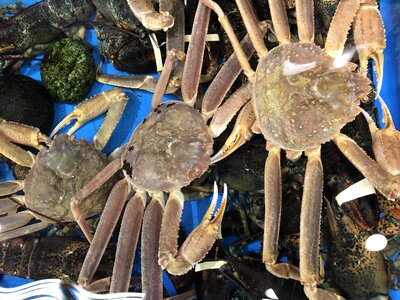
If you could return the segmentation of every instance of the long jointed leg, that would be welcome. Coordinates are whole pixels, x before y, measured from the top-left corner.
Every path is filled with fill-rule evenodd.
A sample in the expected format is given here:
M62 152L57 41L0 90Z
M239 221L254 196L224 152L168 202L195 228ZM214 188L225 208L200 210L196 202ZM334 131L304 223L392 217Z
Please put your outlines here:
M129 186L126 180L122 179L115 184L108 198L94 236L87 254L83 263L81 271L79 275L78 284L82 286L87 286L90 282L99 264L107 246L127 198Z
M142 272L142 292L146 294L146 299L162 299L163 290L162 281L162 270L157 261L159 246L159 240L161 228L161 221L163 216L164 206L164 201L162 192L152 195L152 199L146 208L143 220L141 240L141 246L142 254L141 258Z
M98 150L102 150L107 143L119 120L128 101L128 97L122 89L117 88L105 91L104 92L85 101L77 105L72 112L61 121L54 129L50 136L54 136L60 129L69 124L72 120L76 119L77 120L73 127L72 126L68 132L68 136L72 134L83 125L101 114L108 111L103 123L94 138L93 143Z
M29 223L34 217L33 215L28 212L30 211L26 211L20 213L7 215L0 218L0 233L3 233L14 229L19 228Z
M304 291L309 299L345 299L324 289L320 289L316 286L324 280L320 273L320 257L319 252L320 230L322 202L323 176L322 164L320 156L320 146L316 149L307 151L308 161L306 167L300 217L300 273L301 281L304 286Z
M296 18L300 42L314 43L314 4L312 0L296 0Z
M184 3L180 0L161 0L160 3L160 11L164 11L168 13L173 16L174 20L174 26L167 31L166 38L166 45L167 51L172 50L176 51L185 52L185 7ZM177 61L173 68L171 77L170 82L175 82L175 85L180 86L183 73L184 63L183 61Z
M49 223L42 221L29 225L25 225L34 219L34 215L29 211L17 212L18 207L24 204L24 196L17 196L13 196L14 201L9 198L0 199L0 215L2 215L0 218L0 241L11 239L24 235L36 232L41 230L47 227ZM3 183L0 183L0 187L3 185L7 185L11 182L7 182ZM15 200L17 197L21 198L20 202ZM14 190L18 191L19 189ZM19 202L20 204L16 203Z
M263 37L265 36L259 26L259 22L257 18L254 13L254 9L252 5L249 0L235 0L238 7L253 45L260 58L266 55L268 51L265 46Z
M210 220L216 205L218 196L218 190L215 183L213 199L210 206L200 224L192 231L178 251L177 246L178 231L183 205L183 197L178 197L174 196L170 198L167 204L162 224L162 231L159 254L159 264L170 273L176 275L186 274L192 267L204 257L211 248L218 236L219 229L222 221L226 206L227 198L227 188L224 184L224 189L223 198L214 219Z
M23 190L23 181L19 180L12 180L10 181L1 182L0 185L0 197L11 195L21 190ZM0 138L1 140L1 136Z
M126 206L123 216L120 231L119 233L117 249L111 281L110 293L127 292L129 288L129 283L132 271L135 254L140 232L146 202L147 194L142 191L138 191L129 201Z
M366 178L370 181L372 185L388 199L393 200L400 197L400 175L392 175L374 160L367 155L365 151L361 148L349 137L343 134L338 134L333 140L340 150L346 157L363 175Z
M0 241L11 239L25 235L32 233L34 233L46 228L49 224L46 222L42 221L37 223L29 225L26 225L16 229L11 230L6 232L0 233Z
M280 158L280 149L272 144L267 144L268 156L265 165L265 211L264 228L263 251L263 262L265 263L267 270L276 276L283 278L291 278L296 280L300 280L299 269L291 264L285 263L277 263L279 234L282 203L281 173Z
M273 23L273 27L278 40L280 45L290 43L290 31L288 19L284 2L283 0L270 0L268 1L271 13L271 18Z
M236 90L229 98L224 101L224 104L219 107L212 119L209 126L213 137L217 137L221 135L226 129L229 123L234 117L241 108L251 99L252 93L252 86L249 84L245 84Z
M325 51L330 57L335 58L341 55L343 51L344 47L350 27L358 10L360 6L359 1L347 0L345 1L340 1L331 22L327 36L325 47Z
M166 90L166 89L170 75L172 71L175 60L182 62L185 60L185 54L181 51L172 49L168 51L163 70L161 74L155 89L152 99L152 109L155 109L161 102L163 96Z
M102 61L98 65L96 72L96 80L100 83L133 89L138 89L147 91L154 92L159 79L149 75L128 75L130 76L105 74L101 73ZM180 81L178 85L176 78L172 78L174 79L169 81L166 91L166 93L173 93L178 90L180 86Z
M93 238L93 236L88 227L82 215L81 211L79 207L79 203L86 197L92 193L98 188L110 179L116 172L120 170L120 159L118 158L112 161L101 171L88 183L80 190L79 190L71 200L71 211L76 221L82 230L86 238L91 242Z
M183 73L181 90L183 99L188 104L193 106L197 97L197 92L200 80L201 69L204 56L205 40L207 33L210 15L210 9L202 3L199 2L196 12L192 29L197 29L192 32L187 53L187 57L184 68Z
M230 88L241 72L242 70L241 66L234 52L224 64L213 80L210 84L202 100L201 112L207 120L215 114L217 110L220 106ZM242 48L248 60L253 55L255 50L251 43L249 35L247 34L240 43ZM265 35L267 31L271 26L270 22L264 21L259 24L261 31Z

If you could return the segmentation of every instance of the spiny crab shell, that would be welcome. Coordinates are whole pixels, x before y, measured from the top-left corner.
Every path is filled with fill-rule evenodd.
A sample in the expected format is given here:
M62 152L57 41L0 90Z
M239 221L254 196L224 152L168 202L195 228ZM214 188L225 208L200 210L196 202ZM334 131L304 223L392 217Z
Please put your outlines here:
M162 191L169 192L175 191L191 183L193 179L200 177L208 168L211 161L209 156L212 152L213 138L199 111L184 103L175 101L169 101L156 107L142 123L137 127L132 136L126 152L122 158L122 163L124 174L134 188L152 192Z
M109 163L108 158L97 150L92 144L82 139L78 141L63 134L56 136L47 149L41 150L38 154L34 165L27 175L24 181L25 203L27 207L59 221L64 222L69 222L75 220L70 210L70 199ZM102 211L115 180L110 180L89 196L81 203L80 208L85 217L92 216Z
M352 72L349 66L342 66L336 67L333 60L318 46L307 43L292 43L273 48L257 67L254 95L254 103L257 116L262 132L266 138L285 150L303 151L320 145L330 140L336 136L344 125L353 120L359 112L358 107L361 99L370 92L370 80L358 73Z

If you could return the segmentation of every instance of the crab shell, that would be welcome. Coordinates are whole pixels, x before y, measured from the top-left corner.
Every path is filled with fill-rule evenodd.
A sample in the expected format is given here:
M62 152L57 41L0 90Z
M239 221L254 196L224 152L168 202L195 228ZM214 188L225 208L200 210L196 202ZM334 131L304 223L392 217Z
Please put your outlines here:
M75 141L64 134L56 136L50 145L49 149L44 149L39 152L35 163L24 181L25 203L27 207L59 221L73 221L75 220L70 210L70 202L71 198L108 164L109 160L90 143L84 140ZM81 203L80 208L84 216L88 217L101 212L106 202L109 193L115 181L110 180L88 197Z
M285 150L302 151L316 147L334 138L343 126L354 119L359 112L358 108L361 98L366 96L370 90L369 79L358 73L353 72L348 66L335 67L333 61L320 47L306 43L280 45L272 49L266 58L261 60L257 68L256 81L254 92L254 102L255 110L262 132L266 138Z
M125 176L134 188L151 192L163 191L168 192L175 191L189 184L192 180L201 176L208 168L211 161L210 156L212 152L213 141L210 132L201 115L197 110L184 103L174 101L170 101L160 105L151 112L147 118L137 127L132 136L126 152L122 157L122 166Z

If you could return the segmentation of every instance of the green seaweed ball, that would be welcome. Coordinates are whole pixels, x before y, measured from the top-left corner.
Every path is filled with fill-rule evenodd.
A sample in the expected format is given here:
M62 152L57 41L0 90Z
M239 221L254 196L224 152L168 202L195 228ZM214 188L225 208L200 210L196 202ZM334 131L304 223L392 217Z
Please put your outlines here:
M66 38L54 43L46 53L42 61L40 68L41 75L44 86L49 90L53 97L58 98L61 102L70 103L76 102L86 96L89 92L95 81L95 65L93 57L91 53L81 41L69 38Z

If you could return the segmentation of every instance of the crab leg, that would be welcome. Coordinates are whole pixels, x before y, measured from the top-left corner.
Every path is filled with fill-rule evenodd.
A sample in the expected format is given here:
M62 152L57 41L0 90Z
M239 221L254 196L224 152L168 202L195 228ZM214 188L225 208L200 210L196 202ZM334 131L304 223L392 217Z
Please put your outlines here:
M141 240L142 254L141 258L142 278L142 290L146 295L146 299L162 299L163 290L162 279L162 271L161 266L157 263L161 226L161 221L163 217L164 205L163 193L157 193L152 196L152 198L145 211L143 220Z
M115 184L108 198L94 236L89 249L82 266L78 280L78 284L85 287L89 284L99 264L110 239L113 231L119 218L128 195L129 186L126 180L122 179Z
M271 17L275 33L280 45L290 43L290 31L288 19L284 2L283 0L268 0L271 13Z
M0 218L0 233L3 233L14 229L19 228L29 223L34 217L35 216L31 215L29 211L27 212L22 212L15 214L4 216Z
M244 73L248 78L250 82L254 82L254 76L255 72L252 69L247 58L246 54L241 46L240 42L239 42L231 25L227 17L221 8L218 4L211 0L199 0L204 4L212 9L217 15L220 23L223 28L228 36L235 54L242 68Z
M320 148L315 150L311 150L306 153L308 159L304 181L304 185L302 199L300 221L300 270L301 280L306 283L317 283L319 280L319 267L318 263L319 259L319 246L322 203L323 176L322 163L320 157Z
M174 24L167 32L166 40L167 46L167 50L173 50L171 49L179 50L184 52L184 37L185 33L184 22L184 6L181 0L161 0L159 4L159 9L161 13L167 14L171 15L174 19Z
M400 174L400 162L398 158L400 155L400 150L399 146L400 142L400 132L396 130L389 110L382 98L378 95L378 101L379 99L382 108L384 121L384 128L378 130L374 122L370 116L363 110L361 111L369 124L370 129L373 142L373 148L375 156L376 161L388 172L393 175L397 175Z
M127 292L129 288L130 279L132 271L135 254L143 217L144 210L146 203L146 193L142 191L137 191L135 195L131 198L126 206L123 216L120 231L119 233L117 249L111 281L110 293L123 292Z
M356 15L353 28L354 28L354 38L358 53L359 53L360 65L360 70L365 76L367 71L367 61L370 56L374 60L376 65L375 69L377 76L377 94L379 95L382 83L384 62L383 50L386 48L385 31L382 19L375 0L360 0L361 5Z
M187 52L187 57L183 71L181 91L182 92L182 96L185 102L193 106L196 100L198 87L199 86L201 70L204 56L205 42L206 35L207 33L210 15L210 9L199 1L193 24L193 31L191 35Z
M45 135L41 133L39 129L34 127L9 121L4 120L0 120L0 153L2 154L11 160L22 166L28 167L32 167L34 163L35 159L34 155L29 152L22 149L14 144L15 143L19 144L33 147L40 150L44 147L40 143L49 143L50 139Z
M93 119L108 110L107 114L102 125L92 141L98 150L102 150L107 143L121 116L129 98L122 89L114 88L114 89L105 91L98 95L88 99L76 106L73 111L68 115L55 127L50 136L53 137L60 129L69 124L72 120L77 119L76 123L68 130L68 135L72 134L78 129L87 122Z
M393 176L374 160L367 155L365 151L361 148L349 137L343 134L338 134L333 140L340 150L346 157L371 183L371 184L389 200L394 200L400 196L400 177L397 175Z
M253 136L252 127L256 119L251 101L249 101L243 107L238 116L234 127L230 135L222 147L211 159L212 163L215 163L219 161L228 156L245 143Z
M20 205L13 201L9 198L3 198L1 199L0 200L0 214L3 215L10 214L14 214L16 213L18 208Z
M258 24L258 20L254 13L254 10L251 3L247 0L236 0L237 5L244 22L250 38L255 49L259 56L262 57L266 55L268 51L264 43L264 38L263 40L264 35L261 30Z
M203 98L202 103L201 112L206 120L213 116L217 110L220 106L226 94L242 70L241 66L235 54L233 53L222 67L213 80L207 90ZM251 43L249 35L246 35L241 42L241 45L243 49L247 59L249 59L253 55L255 50ZM271 26L270 22L265 21L258 23L261 29L263 34L264 35Z
M185 34L185 16L184 5L181 0L168 0L164 1L160 1L160 12L167 12L174 17L174 26L170 28L167 32L166 37L166 44L167 51L171 50L180 51L183 53L185 52L185 42L184 38ZM184 62L177 60L173 68L172 73L172 77L170 81L172 84L172 82L177 86L181 86L181 79L183 74Z
M150 0L127 0L129 6L133 13L141 22L145 27L149 29L154 31L161 30L167 31L171 27L174 25L174 20L172 16L165 12L159 12L161 13L156 12Z
M10 180L12 181L8 181L2 182L0 184L0 197L4 196L11 195L21 190L23 190L23 181L19 180Z
M214 219L210 220L216 205L218 196L218 189L215 182L214 187L214 194L210 206L200 224L192 231L178 251L177 246L178 229L183 206L183 195L175 196L171 197L167 203L161 226L159 258L158 263L170 273L176 275L186 274L192 267L204 257L211 248L218 236L219 230L226 207L227 197L227 187L224 183L224 192L222 201L220 207L216 213Z
M151 92L154 92L158 81L158 79L152 76L148 75L132 75L126 76L105 74L101 73L102 61L101 61L97 68L96 75L96 81L106 84L133 89L139 89ZM180 82L173 77L169 82L166 91L167 94L173 93L178 90L180 86Z
M2 233L0 233L0 241L11 239L25 235L37 232L48 227L49 223L42 221L37 223L20 227L20 228L15 229Z
M155 89L152 100L152 109L155 109L161 102L161 100L165 92L168 82L173 66L173 64L175 60L180 61L184 61L185 59L185 54L181 51L175 50L173 49L168 51L163 70L161 74Z
M214 115L210 123L209 127L212 133L212 137L218 137L226 129L228 124L233 118L240 109L251 99L252 91L252 85L246 84L236 90L229 98L225 100L224 104L220 106Z
M71 200L71 211L76 221L82 230L86 238L91 242L93 238L93 236L88 227L83 217L79 207L79 203L86 197L95 191L99 187L112 177L116 172L120 170L121 163L119 157L111 162L88 183L80 190L77 192Z
M325 50L328 55L334 59L342 54L347 37L350 27L353 22L355 16L360 6L360 0L345 0L339 2L331 23L327 36L325 46Z
M314 5L313 0L296 0L295 7L296 5L296 17L298 30L299 34L299 38L300 42L314 43Z
M280 226L282 201L281 174L280 157L280 148L270 143L267 144L268 156L265 165L265 173L264 177L265 185L265 209L264 228L263 251L263 258L262 258L267 270L276 276L283 278L291 278L296 280L300 280L299 269L291 264L285 263L277 263L278 253L279 230Z

